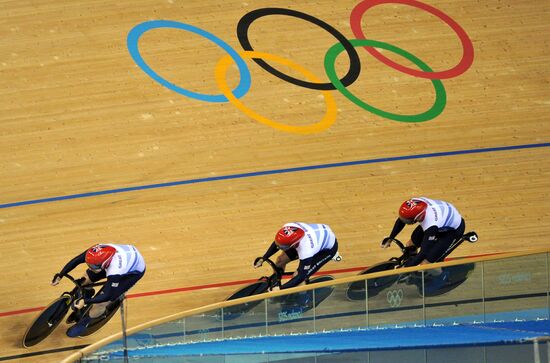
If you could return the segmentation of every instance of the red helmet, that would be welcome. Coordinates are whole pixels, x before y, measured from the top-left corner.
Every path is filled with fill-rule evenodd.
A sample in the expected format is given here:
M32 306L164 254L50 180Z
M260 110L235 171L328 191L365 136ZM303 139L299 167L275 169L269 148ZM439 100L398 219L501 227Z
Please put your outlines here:
M304 230L297 227L291 226L283 226L277 233L275 237L275 242L280 249L284 250L288 250L288 249L296 246L305 234Z
M423 201L415 199L410 199L404 202L403 202L399 209L399 217L404 223L408 224L412 224L418 221L423 221L427 207L427 203Z
M117 250L113 247L108 245L99 245L99 244L90 248L86 253L85 257L85 261L90 268L90 269L95 270L106 269L110 264L113 257Z

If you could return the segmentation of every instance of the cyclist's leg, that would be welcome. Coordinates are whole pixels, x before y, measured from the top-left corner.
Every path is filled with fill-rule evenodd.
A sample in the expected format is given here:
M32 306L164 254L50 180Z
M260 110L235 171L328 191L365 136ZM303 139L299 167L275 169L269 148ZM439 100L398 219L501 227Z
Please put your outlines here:
M113 296L117 296L110 300L112 301L107 302L103 311L103 313L108 310L122 299L124 298L124 294L132 288L144 275L145 271L141 272L138 272L125 275L119 282L117 287L111 287L111 291L114 292Z
M88 315L89 313L90 318L97 318L104 314L108 305L110 304L109 300L108 302L96 303L92 305L90 309Z
M335 256L338 251L338 243L336 240L332 248L319 251L314 257L313 255L313 260L310 268L307 272L306 283L308 282L310 277L315 273L320 270L320 268L328 262Z
M113 296L117 296L110 301L92 304L86 311L87 313L79 322L68 329L66 334L70 337L84 336L100 328L107 320L109 307L115 304L122 295L127 291L143 276L144 272L140 273L127 275L118 282L117 286L110 286L112 292L114 291ZM95 295L97 296L103 293L103 288ZM89 274L91 279L94 280L93 272Z
M144 271L143 273L138 273L125 275L121 281L119 281L116 287L111 286L111 292L114 297L110 301L98 303L92 305L89 311L89 316L92 318L97 318L102 316L107 310L111 306L125 293L144 275ZM98 295L103 293L103 287L98 293Z
M284 270L286 266L289 262L297 259L298 255L296 249L292 248L290 249L282 252L277 258L275 262L275 265L280 268Z
M415 247L420 248L423 240L424 238L424 232L421 226L419 226L415 228L415 229L412 233L410 238L412 243Z
M417 254L412 254L405 262L403 266L404 267L409 267L422 264L428 263L427 258L426 260L427 251L430 251L433 245L434 245L433 241L429 241L423 243L420 249Z
M107 271L103 270L99 272L95 272L91 269L87 269L85 275L83 276L87 279L86 280L83 285L88 285L86 284L94 283L98 281L106 278L106 272Z
M464 233L465 229L465 223L463 219L458 228L447 231L446 232L438 233L437 242L426 253L426 258L429 263L440 262L452 252L448 250L453 244L461 238Z
M87 285L98 281L106 278L106 272L103 270L99 272L95 272L91 269L87 269L84 275L85 280L82 285ZM95 290L92 288L84 288L84 294L86 298L92 298L95 294ZM72 316L68 319L68 323L72 317L73 318L76 320L79 320L83 310L79 310L77 314L73 317ZM92 306L89 311L94 311L94 306ZM101 293L101 290L97 293Z
M319 251L313 258L310 269L307 272L305 283L309 285L309 279L312 275L318 271L337 254L338 250L338 244L336 240L332 248ZM313 293L309 290L296 294L297 300L297 304L303 307L307 310L313 306Z
M129 274L124 276L124 278L120 281L116 287L111 287L111 291L115 297L109 301L98 303L93 304L88 311L88 316L93 319L100 318L104 316L107 316L111 307L115 306L125 293L143 276L144 272L143 273ZM103 294L103 287L98 293L98 295Z
M408 250L408 258L404 262L404 266L410 266L414 265L413 261L416 261L416 263L420 263L424 261L422 250L422 244L424 237L424 232L421 226L417 226L412 233L409 241L404 245ZM406 278L409 275L405 275Z
M84 286L100 280L106 277L105 271L97 272L87 269L84 274L79 280L80 284ZM66 323L70 324L80 320L87 309L81 309L79 310L73 310L66 319ZM85 298L90 298L95 295L95 291L93 287L86 288L85 286L83 293ZM71 294L75 294L78 289L76 286Z
M460 229L447 231L442 233L439 233L437 237L437 241L427 253L425 261L428 263L439 262L444 260L444 259L450 252L449 250L454 242L458 240L462 235L464 230L464 226ZM439 267L425 271L424 293L428 294L432 294L441 289L448 284L451 278L449 269Z
M97 273L89 269L87 269L83 277L85 279L82 283L83 287L84 286L91 284L107 277L105 271L100 271L102 272ZM90 298L94 296L95 294L95 289L92 287L85 287L83 292L85 298Z
M442 233L438 233L437 240L429 245L429 247L423 247L425 258L421 261L420 265L443 261L446 256L448 255L448 251L450 247L457 238L460 238L456 230L450 230ZM440 275L444 272L442 268L433 268L425 271L426 275L435 277Z
M463 236L465 231L465 221L466 220L462 219L460 224L456 231L457 235L457 238L459 238Z

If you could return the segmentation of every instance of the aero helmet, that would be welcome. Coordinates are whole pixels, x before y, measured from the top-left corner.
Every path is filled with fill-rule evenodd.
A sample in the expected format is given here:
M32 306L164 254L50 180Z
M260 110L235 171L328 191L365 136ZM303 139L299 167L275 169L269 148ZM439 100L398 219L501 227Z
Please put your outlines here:
M410 199L404 202L403 202L399 209L399 217L401 221L407 224L412 224L418 221L423 221L427 207L427 203L423 201L416 199Z
M103 270L107 268L110 264L113 257L117 250L113 247L108 245L101 245L99 244L92 247L86 252L85 261L89 267L93 270Z
M305 234L304 230L300 228L292 226L283 226L277 233L275 237L275 242L278 247L282 250L288 250L289 248L296 247L301 239Z

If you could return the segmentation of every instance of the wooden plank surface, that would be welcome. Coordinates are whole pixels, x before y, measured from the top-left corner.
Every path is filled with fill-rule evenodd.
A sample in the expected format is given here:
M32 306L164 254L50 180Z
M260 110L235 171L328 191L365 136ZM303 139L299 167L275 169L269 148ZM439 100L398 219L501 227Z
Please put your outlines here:
M330 91L337 108L336 121L326 130L307 135L284 132L251 119L229 103L211 103L185 97L155 82L136 65L127 48L127 35L134 26L150 20L172 20L202 28L241 52L236 29L240 18L252 10L267 7L291 8L325 21L349 39L354 38L349 19L357 1L220 1L3 1L0 5L0 171L0 256L1 260L0 343L4 357L87 344L118 331L114 321L92 337L75 340L65 338L63 326L39 346L26 350L20 347L21 336L37 312L19 312L44 306L70 284L53 289L47 283L68 260L95 242L134 243L147 260L147 274L131 293L152 293L129 300L129 326L224 299L236 286L228 283L256 278L260 273L250 268L254 257L262 254L279 226L291 220L330 224L337 234L344 261L326 269L352 269L382 261L394 252L380 250L378 242L390 232L399 204L410 196L421 195L453 202L480 236L478 244L460 246L455 255L474 255L548 246L549 190L549 59L550 4L538 1L430 1L425 3L445 13L465 30L474 46L474 64L459 77L441 80L446 92L445 110L433 120L416 123L396 122L360 108L337 91ZM435 16L410 5L390 3L371 7L361 21L367 37L405 49L439 72L454 67L462 56L461 44L453 30ZM220 93L214 77L217 61L227 53L204 37L179 29L160 28L146 31L138 45L146 64L170 82L193 91L208 94ZM322 59L336 40L316 25L294 17L276 15L259 18L251 25L249 36L254 49L288 58L327 82ZM396 114L423 113L434 104L435 92L431 81L401 73L357 48L362 67L360 76L348 89L373 107ZM252 81L251 90L241 99L247 107L268 118L291 126L318 123L327 112L322 92L288 84L247 59ZM69 352L28 357L25 361L58 361ZM344 75L349 63L344 53L336 61L337 74ZM231 65L227 77L231 88L239 83L238 69ZM271 62L274 67L299 79L303 76L294 69ZM408 67L415 65L387 50L383 54ZM223 284L207 290L198 287L210 284Z

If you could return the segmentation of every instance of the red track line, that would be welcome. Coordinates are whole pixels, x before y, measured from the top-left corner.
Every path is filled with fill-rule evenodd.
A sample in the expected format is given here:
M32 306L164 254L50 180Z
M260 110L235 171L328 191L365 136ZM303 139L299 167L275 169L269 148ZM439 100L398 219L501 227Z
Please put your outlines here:
M257 281L257 278L252 280L247 280L233 281L211 284L205 285L201 285L186 287L164 290L154 291L141 293L131 294L127 295L128 298L132 298L148 296L166 294L178 292L198 290L202 290L212 288L229 286L236 285L251 283Z
M255 282L258 279L248 280L230 281L218 283L170 289L131 294L127 295L128 298L134 298L158 295L197 290L203 290L211 288L224 287L229 286L246 284ZM46 307L42 306L43 307L36 307L4 312L0 312L0 317L4 317L9 316L29 313L43 310ZM315 274L316 275L339 274L339 273L354 272L363 270L367 267L354 267L356 268L351 268L335 270L322 271ZM502 253L490 253L488 254L484 254L467 256L466 258L470 258L494 255ZM445 261L464 258L463 256L458 258L449 258Z
M25 309L12 311L4 312L0 312L0 317L22 314L39 311L43 310L46 307L44 306L40 307L30 308Z
M134 298L166 294L189 291L199 290L203 290L211 288L224 287L229 286L246 284L255 282L258 279L253 279L247 280L230 281L218 283L178 288L146 292L142 293L128 294L126 298ZM0 312L0 317L16 315L39 311L43 310L46 307L42 306L42 307L29 308L20 310ZM341 273L357 271L364 269L364 267L359 267L357 268L352 268L346 269L325 271L321 273L317 273L316 275L321 275L333 273Z

